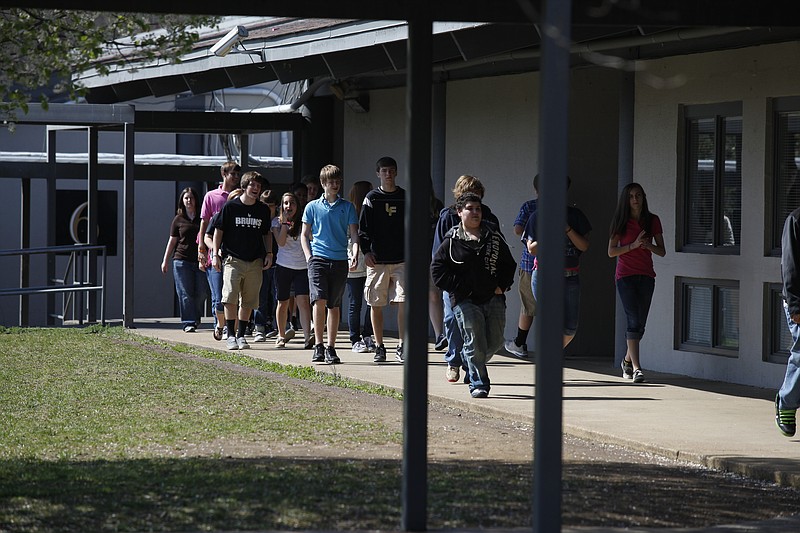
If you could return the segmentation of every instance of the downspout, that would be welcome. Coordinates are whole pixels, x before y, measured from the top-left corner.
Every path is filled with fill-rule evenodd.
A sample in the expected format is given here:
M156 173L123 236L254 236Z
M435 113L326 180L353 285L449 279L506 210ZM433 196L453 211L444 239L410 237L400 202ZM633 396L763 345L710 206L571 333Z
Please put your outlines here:
M317 80L307 87L303 93L293 102L289 104L281 104L281 98L272 91L265 89L251 88L249 94L261 94L261 91L278 105L251 109L232 109L231 112L250 113L288 113L303 112L304 104L321 88L329 84L333 81L331 77L324 77ZM281 157L288 157L288 132L281 132ZM232 93L237 94L248 94L248 88L225 90L228 94Z
M247 87L243 88L238 88L226 89L222 92L227 95L241 95L246 96L248 95L263 96L270 99L279 107L282 103L282 98L275 92L267 88L255 87ZM280 131L280 152L282 158L289 158L289 148L288 131ZM230 112L253 112L253 110L241 109L233 108Z

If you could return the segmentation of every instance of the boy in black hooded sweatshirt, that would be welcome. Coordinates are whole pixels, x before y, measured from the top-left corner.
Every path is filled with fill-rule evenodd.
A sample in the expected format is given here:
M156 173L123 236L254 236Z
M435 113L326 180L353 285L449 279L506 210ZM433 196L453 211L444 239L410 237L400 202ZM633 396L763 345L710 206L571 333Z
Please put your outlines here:
M484 398L489 395L490 383L486 363L504 343L504 335L506 306L504 293L512 286L516 269L516 263L502 235L482 221L482 198L472 193L465 193L456 200L456 208L461 222L449 231L434 256L431 268L432 277L436 286L449 293L457 323L463 338L463 355L468 367L471 397Z

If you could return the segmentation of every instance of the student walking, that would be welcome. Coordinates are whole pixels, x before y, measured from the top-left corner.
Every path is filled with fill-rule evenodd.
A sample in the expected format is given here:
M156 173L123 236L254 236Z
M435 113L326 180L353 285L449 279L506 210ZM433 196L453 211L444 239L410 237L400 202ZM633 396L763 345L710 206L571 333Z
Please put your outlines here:
M460 378L460 368L468 369L462 357L462 339L452 308L450 295L444 289L443 294L443 320L444 332L447 348L444 358L447 364L445 377L448 382L457 382ZM461 222L455 204L440 211L433 239L432 256L437 252L447 233ZM486 189L478 177L470 175L461 175L456 181L452 192L455 201L467 192L475 194L482 200ZM488 205L482 203L482 223L501 234L497 217L492 212ZM469 380L467 375L464 380Z
M205 237L210 227L211 218L218 213L227 201L230 193L239 187L240 181L241 168L235 161L228 161L221 166L220 171L222 181L219 187L205 194L200 214L201 218L199 231L201 236ZM216 340L222 340L225 333L225 320L223 306L221 301L222 295L223 277L222 272L212 268L213 255L207 253L209 249L203 237L198 246L198 260L200 269L206 272L211 295L212 310L215 318L215 326L213 335Z
M309 301L309 286L308 267L301 240L302 224L302 213L296 196L288 191L281 197L280 214L272 220L272 231L274 240L277 244L278 250L276 258L275 277L278 301L276 315L277 328L276 347L283 348L296 334L295 330L287 325L289 319L290 297L293 290L296 305L299 311L303 331L305 335L305 347L310 348L313 344L313 338L310 331L310 321L311 309Z
M515 338L507 340L504 345L507 352L518 358L525 359L529 358L527 343L527 338L536 313L536 300L533 294L532 285L532 275L535 258L528 251L527 246L522 246L519 268L519 277L518 290L521 304L519 313L517 334ZM514 231L517 236L521 237L531 214L537 210L537 197L523 203L514 222Z
M366 279L366 267L363 254L359 249L357 240L349 239L348 244L348 256L351 261L355 258L356 265L349 270L347 280L347 286L349 293L348 326L352 351L356 353L363 353L374 352L376 347L372 337L372 326L369 305L364 306L364 290ZM359 216L364 199L367 193L373 189L372 184L368 181L357 181L352 185L347 198L354 206L357 216ZM362 307L365 312L362 320Z
M170 233L161 266L162 273L166 274L170 258L172 258L173 275L178 298L183 331L189 333L194 332L199 325L207 293L206 274L200 270L198 262L198 235L200 228L199 198L197 192L188 186L179 193L177 211L170 227Z
M243 193L238 197L225 203L221 210L215 226L213 256L213 266L216 271L221 272L224 264L222 299L228 332L227 349L232 350L250 348L244 336L251 312L259 305L259 294L263 277L262 270L270 267L272 260L269 208L258 200L265 182L259 173L251 171L244 174L241 183Z
M320 180L323 190L322 197L308 203L302 217L303 228L301 240L308 266L309 284L313 314L315 343L312 362L340 363L335 347L340 317L340 307L349 268L355 267L359 247L354 250L356 256L348 260L348 236L353 243L358 240L358 222L354 206L339 195L344 180L341 171L336 165L327 165L320 171ZM323 336L326 323L326 307L328 346L323 346Z
M563 347L567 346L573 339L577 331L579 319L580 301L580 266L579 262L581 254L589 248L589 234L592 228L587 218L581 210L574 206L567 206L567 224L565 229L564 248L564 274L565 278ZM538 210L532 213L527 223L521 239L526 244L529 255L534 256L534 267L531 278L533 297L538 299L538 257L536 257L538 249ZM534 179L534 188L538 197L538 174ZM568 189L570 184L570 178L566 177Z
M455 205L460 220L459 224L450 230L434 256L431 267L431 274L435 284L448 294L463 342L463 357L467 365L470 387L470 393L473 398L486 398L491 388L486 362L503 344L506 312L505 293L513 283L516 264L506 243L501 234L482 222L481 197L469 192L459 197Z
M621 364L623 378L630 379L635 383L645 382L645 377L640 365L640 341L643 337L654 290L656 275L653 266L652 253L664 258L666 251L663 239L662 226L659 217L649 211L646 195L642 187L637 183L630 183L624 187L620 195L611 223L609 233L608 256L617 258L615 277L617 290L625 312L627 321L626 336L627 352Z
M404 279L405 213L405 190L396 185L397 171L397 163L392 157L381 157L376 164L376 173L380 181L380 186L366 194L359 219L359 238L361 249L364 254L367 271L365 290L366 301L371 307L371 317L376 346L374 362L379 363L386 361L387 354L384 342L384 308L390 304L396 306L399 343L396 348L396 361L404 362L404 352L403 348L404 328L403 304L405 300Z
M787 437L793 437L796 432L796 411L800 404L800 207L791 212L785 221L782 236L781 272L783 287L784 310L792 342L783 383L775 398L775 418L777 426L783 435Z

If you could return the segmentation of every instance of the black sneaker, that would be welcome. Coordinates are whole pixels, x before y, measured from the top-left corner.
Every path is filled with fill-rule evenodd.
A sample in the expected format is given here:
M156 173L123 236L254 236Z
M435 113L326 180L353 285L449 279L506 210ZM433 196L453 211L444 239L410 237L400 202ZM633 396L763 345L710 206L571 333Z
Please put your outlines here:
M312 362L325 362L325 349L323 344L318 344L314 346L314 350L312 358Z
M326 346L324 354L324 359L327 364L340 364L341 361L336 352L335 347L331 346Z
M404 347L402 344L397 346L396 351L396 359L398 362L403 363L404 361Z
M625 379L633 379L633 369L632 362L624 359L621 363L622 373L622 377Z
M385 346L382 344L377 346L375 352L374 359L373 357L374 362L378 363L385 362L387 358L387 354Z
M788 409L780 409L779 395L776 394L775 401L775 408L776 414L775 418L777 426L783 435L787 437L793 437L796 432L796 410Z

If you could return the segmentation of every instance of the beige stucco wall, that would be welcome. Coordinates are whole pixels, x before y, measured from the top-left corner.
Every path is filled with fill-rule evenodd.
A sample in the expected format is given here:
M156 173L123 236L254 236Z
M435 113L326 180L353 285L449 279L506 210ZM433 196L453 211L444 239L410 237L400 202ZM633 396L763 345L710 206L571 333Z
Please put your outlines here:
M468 173L480 177L487 189L484 200L498 217L514 256L519 257L522 245L514 234L513 223L522 203L533 197L532 180L537 171L539 82L538 74L517 75L451 82L446 86L445 163L444 201L447 206L454 201L450 192L458 176ZM584 280L581 326L569 353L612 356L613 350L613 264L606 256L606 228L616 195L617 74L610 71L587 69L573 72L572 80L569 166L573 184L570 199L581 207L593 223L592 248L583 256ZM405 88L370 92L370 112L360 114L344 110L344 163L348 179L374 178L374 162L380 154L392 154L402 167L407 152L405 146ZM508 295L506 335L510 337L516 333L519 304L516 285ZM399 183L405 187L405 175L401 167ZM531 332L528 345L533 348L534 339Z
M765 206L769 200L765 182L767 98L800 94L800 66L797 62L800 44L790 43L679 57L642 63L643 70L637 75L635 119L635 178L645 186L652 211L658 214L663 222L668 253L664 259L656 258L657 284L646 336L642 343L643 365L647 368L697 376L704 378L770 387L779 386L784 370L783 365L763 362L763 341L767 321L763 315L764 283L780 281L779 258L765 256ZM742 215L741 254L736 256L721 256L675 252L678 159L677 154L678 106L741 100L743 107ZM738 280L740 291L739 323L740 347L738 357L733 358L675 350L675 280L677 276ZM677 83L673 88L657 88L648 82L653 79Z

